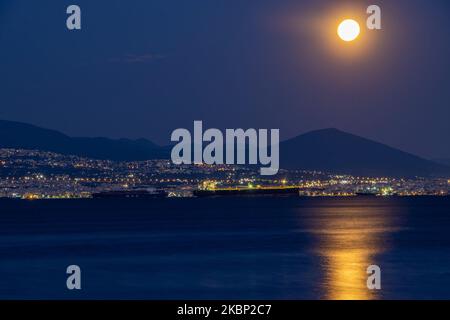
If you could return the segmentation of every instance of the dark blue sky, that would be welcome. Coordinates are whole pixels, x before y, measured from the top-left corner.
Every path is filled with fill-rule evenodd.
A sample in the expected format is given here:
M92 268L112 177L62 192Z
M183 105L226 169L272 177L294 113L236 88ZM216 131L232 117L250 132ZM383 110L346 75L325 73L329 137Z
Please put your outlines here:
M168 143L171 131L179 127L191 128L194 120L203 120L205 126L223 128L280 128L282 137L288 138L310 130L331 127L361 135L427 157L450 157L450 83L449 79L450 63L450 2L445 0L341 1L299 0L295 1L277 0L52 0L0 0L0 118L28 122L78 136L145 137L162 144ZM357 43L346 47L335 38L333 25L343 12L363 22L365 6L378 3L383 11L383 31L364 31ZM77 3L82 9L82 31L70 32L65 28L66 6Z

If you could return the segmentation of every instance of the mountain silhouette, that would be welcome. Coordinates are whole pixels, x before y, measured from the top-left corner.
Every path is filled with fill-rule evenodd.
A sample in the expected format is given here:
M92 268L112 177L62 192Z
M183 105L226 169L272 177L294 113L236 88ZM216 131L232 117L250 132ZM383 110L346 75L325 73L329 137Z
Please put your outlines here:
M323 129L304 134L280 143L280 167L286 169L323 171L340 174L348 174L366 176L396 176L400 177L421 176L450 176L450 167L443 164L436 163L371 140L335 129ZM132 140L128 139L92 138L80 138L68 136L57 131L41 128L33 125L17 122L0 120L0 148L12 148L48 151L69 155L74 155L96 159L104 159L120 161L134 161L170 158L170 147L161 147L145 139Z
M437 159L433 159L434 162L439 163L443 165L450 166L450 158L439 158Z
M169 150L159 146L145 139L132 140L128 139L88 138L78 138L70 137L57 131L45 129L33 125L17 122L0 120L0 148L10 148L33 149L45 151L50 151L62 154L79 156L97 159L104 159L121 161L144 160L162 158L168 158L169 154Z
M326 171L336 173L369 176L409 177L414 176L450 176L450 167L427 160L374 141L341 131L337 129L332 128L314 131L304 134L280 143L280 162L282 168Z

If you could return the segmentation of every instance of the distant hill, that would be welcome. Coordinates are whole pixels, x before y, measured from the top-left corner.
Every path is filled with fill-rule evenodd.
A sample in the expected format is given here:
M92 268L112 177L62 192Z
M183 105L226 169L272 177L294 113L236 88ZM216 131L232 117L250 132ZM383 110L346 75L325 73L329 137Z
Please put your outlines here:
M280 167L287 169L297 169L323 171L335 173L369 176L400 176L404 177L413 176L450 176L450 167L443 164L439 164L370 140L335 129L325 129L310 132L280 143ZM70 155L75 155L97 159L106 159L120 161L133 161L170 158L170 148L159 146L146 139L131 140L127 139L91 138L78 138L70 137L57 131L45 129L24 123L0 120L0 148L36 149Z
M292 169L318 170L338 173L371 176L401 176L405 177L414 176L450 176L450 167L430 161L408 153L401 151L380 143L335 129L324 129L307 133L280 143L280 160L282 168Z
M437 159L433 159L434 162L449 166L450 166L450 158L446 159L444 158L441 158Z
M11 148L34 149L56 152L57 153L75 155L97 159L105 159L121 161L142 160L161 158L167 158L169 155L169 150L159 146L145 139L132 140L128 139L88 138L74 138L53 130L44 129L33 125L17 122L0 120L0 148Z

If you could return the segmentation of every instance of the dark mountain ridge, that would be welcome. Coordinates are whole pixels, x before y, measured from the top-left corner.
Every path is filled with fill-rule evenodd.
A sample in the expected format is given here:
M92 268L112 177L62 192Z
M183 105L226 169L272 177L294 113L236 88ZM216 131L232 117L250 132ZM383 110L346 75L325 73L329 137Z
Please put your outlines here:
M280 157L281 167L289 169L301 168L308 170L319 170L337 173L371 176L402 176L406 177L413 176L450 175L449 167L419 157L374 141L332 128L310 132L285 141L280 144Z
M380 143L335 129L323 129L304 134L280 143L280 168L322 171L334 173L367 176L396 176L400 177L421 176L450 176L450 167L443 164L439 164L399 150ZM0 120L0 148L35 149L69 155L74 155L96 159L105 159L119 161L137 161L155 159L170 159L170 147L161 147L146 139L138 139L80 138L68 136L57 131L41 128L33 125L17 122Z
M169 154L167 149L159 146L146 139L141 139L133 140L129 139L89 138L83 138L71 137L54 130L44 129L33 125L17 122L0 120L0 147L5 148L38 149L39 150L50 151L63 154L68 154L97 159L106 159L120 161L145 160L160 158L167 158Z

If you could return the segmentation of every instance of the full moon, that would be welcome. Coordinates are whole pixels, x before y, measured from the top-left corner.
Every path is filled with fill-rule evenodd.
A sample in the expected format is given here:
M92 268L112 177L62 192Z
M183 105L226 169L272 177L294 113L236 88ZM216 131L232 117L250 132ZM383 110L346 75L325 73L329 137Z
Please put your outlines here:
M337 32L340 38L344 41L349 42L354 40L359 36L360 32L360 28L359 24L355 20L349 19L348 19L341 22L338 27Z

